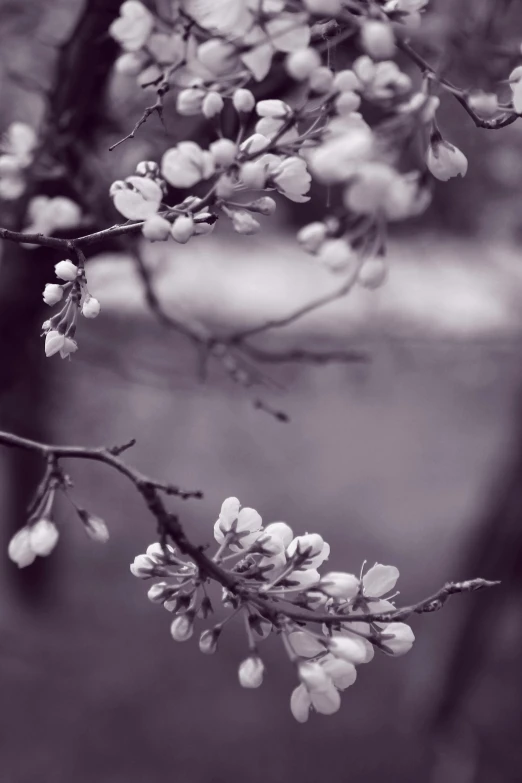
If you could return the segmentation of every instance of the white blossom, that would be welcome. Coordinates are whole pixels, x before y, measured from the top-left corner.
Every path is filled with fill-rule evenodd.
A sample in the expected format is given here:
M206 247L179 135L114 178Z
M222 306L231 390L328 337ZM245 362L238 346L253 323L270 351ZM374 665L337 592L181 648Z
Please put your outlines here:
M167 240L170 234L171 224L167 219L156 214L146 219L142 228L142 233L144 237L150 241L163 241Z
M311 73L309 79L309 86L312 91L322 95L331 91L333 86L334 76L333 72L327 66L320 66Z
M56 545L59 537L59 533L55 524L50 519L42 518L35 523L29 526L29 544L32 550L37 556L46 557L52 552Z
M63 289L61 285L57 284L46 284L44 290L43 295L43 299L46 304L50 306L56 305L63 297Z
M36 554L33 550L30 543L30 529L26 526L17 531L11 539L8 546L8 556L20 569L32 564L36 558Z
M289 157L274 165L269 165L269 171L270 177L279 192L290 200L298 203L302 203L308 201L309 197L305 195L310 189L311 177L307 169L306 163L302 158L294 157Z
M199 145L191 141L184 141L166 151L162 158L161 169L163 177L174 187L183 188L191 188L200 181L210 178L215 171L214 159L209 151L203 151Z
M244 88L240 88L234 91L232 99L233 105L236 111L243 113L250 113L254 108L256 103L254 95L250 90Z
M280 99L268 99L257 102L256 109L258 116L263 117L267 117L279 119L283 119L287 117L291 114L291 107Z
M293 532L291 528L287 523L281 521L271 523L264 528L264 535L279 540L286 549L293 539Z
M338 238L336 239L326 239L321 246L317 256L318 262L329 269L334 272L345 272L351 270L357 259L357 255L353 249L345 239Z
M194 632L194 619L192 613L187 612L186 614L180 615L173 620L170 631L173 639L178 642L188 641L192 636Z
M324 184L333 184L343 182L355 174L362 162L370 158L373 147L373 137L371 131L363 126L350 128L344 133L327 140L310 155L309 161L312 172L317 179Z
M383 284L387 277L388 273L388 267L384 260L380 257L373 257L366 260L363 264L358 273L358 281L362 286L371 290L377 289Z
M308 224L300 229L297 235L297 240L302 247L309 253L315 253L318 251L325 239L327 234L327 229L324 223L318 221Z
M187 243L194 233L194 219L189 215L179 215L173 222L171 228L171 237L177 242L183 244Z
M146 42L154 26L154 18L145 6L138 0L125 0L120 7L120 16L112 22L109 28L110 35L127 51L132 52L141 48Z
M400 656L406 654L411 648L415 639L412 629L407 624L400 622L393 622L388 624L384 627L383 636L381 644L383 651L395 656Z
M395 37L391 26L389 23L376 20L365 20L361 26L360 38L362 46L366 53L374 59L381 60L386 60L392 58L395 53Z
M329 650L332 655L355 665L359 665L371 661L374 655L374 650L372 644L361 637L346 631L341 632L334 632L328 642Z
M465 176L468 166L468 162L466 157L457 147L442 139L431 143L428 148L426 159L427 166L433 176L442 181L448 181L450 178L458 176Z
M78 274L78 267L70 260L66 259L59 262L54 267L56 276L65 281L69 282L73 282L76 278Z
M289 75L293 77L296 81L302 81L309 78L315 69L321 66L321 58L318 52L314 49L309 47L296 50L288 55L285 61L285 67Z
M260 657L256 655L252 655L241 662L238 672L239 680L242 687L249 688L257 688L262 684L264 671L264 665Z
M202 113L208 120L220 114L224 106L224 102L223 99L219 93L215 91L211 91L206 94L202 104Z
M163 196L161 188L155 181L147 177L132 176L125 179L126 187L121 189L115 189L112 194L114 205L117 210L126 218L132 220L145 220L158 212Z
M369 598L379 598L393 590L399 577L399 570L394 566L388 566L377 563L365 573L362 579L362 583L365 596Z
M355 575L343 572L330 572L322 577L318 587L329 596L336 598L341 598L350 599L355 597L358 593L360 581Z
M238 152L237 146L231 139L221 138L210 144L209 150L217 166L230 166L234 161Z
M88 295L85 299L82 306L82 315L87 318L92 319L97 317L100 311L101 307L100 303L94 296Z

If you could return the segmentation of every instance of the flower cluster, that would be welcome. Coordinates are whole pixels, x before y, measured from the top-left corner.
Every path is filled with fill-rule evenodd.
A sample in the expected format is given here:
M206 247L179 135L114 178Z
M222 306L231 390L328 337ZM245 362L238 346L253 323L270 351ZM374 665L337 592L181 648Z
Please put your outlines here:
M435 120L440 101L427 78L417 92L409 75L400 69L394 59L402 29L418 26L428 0L391 0L376 7L355 3L353 8L337 0L331 2L271 0L233 0L174 4L170 19L157 16L137 0L126 0L109 31L124 51L117 63L117 71L137 76L139 84L157 90L160 101L171 88L176 94L176 109L182 115L201 115L213 125L216 137L206 150L193 141L182 141L166 151L159 165L148 161L139 164L135 174L113 184L111 191L116 209L127 219L143 221L142 234L151 241L172 239L184 244L197 234L211 233L219 216L227 218L236 232L248 235L261 230L260 215L272 215L277 205L270 192L300 203L308 200L312 179L322 186L342 188L342 206L320 222L305 227L298 235L299 242L323 267L374 289L386 279L385 250L385 223L414 217L426 209L431 200L430 175L442 181L467 173L467 160L463 153L443 138ZM292 104L276 98L257 100L245 84L263 80L282 59L287 74L297 83ZM349 35L354 36L362 53L346 69L333 70L324 55L324 18L336 19L329 47ZM405 169L402 158L403 142L417 136L424 145L424 158L417 169ZM233 138L223 137L220 120L224 107L235 110L237 131ZM363 104L376 104L387 119L371 128L360 110ZM493 108L490 95L475 93L468 100L485 111ZM190 191L181 204L168 203L169 187ZM241 196L244 192L255 192L247 201ZM518 76L511 74L515 90Z
M371 661L375 647L390 655L402 655L411 648L414 638L410 626L393 620L394 606L390 595L400 574L395 567L376 564L360 577L344 572L331 572L321 575L319 570L328 559L331 547L316 533L295 536L286 522L273 522L264 527L256 509L241 506L238 498L230 497L224 501L213 530L218 547L212 558L222 578L221 604L228 612L224 619L200 632L199 649L206 654L215 653L224 626L236 615L243 614L249 652L239 666L239 680L242 687L255 688L263 684L264 666L258 647L259 641L274 633L281 637L287 656L296 668L299 684L292 694L290 704L293 715L300 722L307 720L310 708L324 714L334 713L340 708L340 692L356 681L356 666ZM214 610L206 589L209 576L192 561L187 561L170 545L154 543L130 565L132 575L142 579L161 578L148 591L148 598L176 615L171 625L171 634L175 641L186 641L193 637L196 619L207 619ZM368 612L382 617L378 622L367 618Z
M56 277L66 282L46 284L43 293L44 302L50 306L54 306L63 301L63 305L59 312L43 323L42 327L45 338L45 352L48 357L59 353L62 359L68 357L77 350L78 346L74 338L77 326L78 313L89 319L96 318L100 311L100 302L89 293L84 268L75 265L70 259L59 261L55 266Z

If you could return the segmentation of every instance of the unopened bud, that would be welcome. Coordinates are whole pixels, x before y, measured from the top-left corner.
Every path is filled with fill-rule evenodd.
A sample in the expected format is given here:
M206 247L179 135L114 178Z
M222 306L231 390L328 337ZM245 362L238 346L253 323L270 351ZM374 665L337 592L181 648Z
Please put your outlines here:
M257 688L262 684L264 671L264 665L260 657L256 655L252 655L246 659L240 664L238 672L239 680L242 687L249 688Z
M78 268L72 261L68 260L62 260L55 265L55 272L57 277L64 280L69 282L73 282L76 278L78 273Z
M310 253L316 253L319 249L326 238L327 230L325 224L317 221L309 224L300 229L297 235L297 241L303 248L305 250Z
M238 233L248 235L256 234L260 230L261 226L259 222L248 212L243 210L234 210L229 212L232 222L234 230Z
M211 91L207 93L202 105L202 113L208 120L221 113L224 106L224 102L222 96L217 92Z
M255 98L253 94L249 89L240 88L234 91L232 101L235 109L239 112L244 113L248 113L252 111L256 104Z
M139 578L148 578L153 575L156 565L150 557L142 554L135 557L134 561L130 566L130 570L133 575Z
M194 612L187 612L187 613L179 616L174 619L171 625L171 635L175 641L182 642L189 640L192 636L194 631Z
M202 653L207 654L212 654L216 653L218 640L221 633L221 627L217 626L215 628L206 630L202 632L199 641L199 648Z
M248 206L249 210L259 213L266 216L272 216L276 210L276 201L272 198L268 196L265 196L251 202Z
M82 306L82 313L84 317L91 319L97 317L100 311L101 307L100 302L96 298L89 295L85 300Z
M101 543L106 543L109 538L109 530L104 520L97 516L90 513L86 510L78 507L77 511L86 532L92 540Z
M135 171L136 175L145 177L156 178L160 176L160 168L158 163L154 161L142 161L137 164Z
M360 39L362 47L366 53L376 60L388 60L394 57L395 51L395 40L393 31L390 24L376 20L369 20L364 22L361 28Z
M171 224L167 219L157 215L155 215L148 218L143 224L142 231L143 236L150 241L163 241L167 240L170 234Z
M46 284L44 290L43 295L43 299L46 304L50 306L53 306L59 302L63 297L63 289L61 285L57 284Z
M186 215L181 215L174 220L171 229L171 235L176 242L183 244L187 243L194 233L194 226L193 217Z

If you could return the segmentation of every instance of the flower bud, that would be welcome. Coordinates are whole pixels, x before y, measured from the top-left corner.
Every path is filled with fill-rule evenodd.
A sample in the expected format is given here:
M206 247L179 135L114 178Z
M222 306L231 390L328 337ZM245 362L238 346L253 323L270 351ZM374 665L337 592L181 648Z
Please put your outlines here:
M316 69L321 66L321 58L317 51L311 47L295 50L286 56L285 67L290 76L297 81L301 81L307 79L312 73Z
M380 647L385 652L391 655L400 656L408 652L411 648L415 639L413 631L407 624L400 622L389 623L384 629L382 640Z
M148 591L147 596L151 602L156 603L161 603L169 597L169 592L172 593L172 590L166 582L158 582L150 587Z
M146 555L139 555L135 557L134 561L130 566L130 570L133 575L139 578L148 578L153 575L156 565L150 556Z
M224 102L222 97L217 91L209 91L203 100L202 109L203 114L208 120L221 113L224 106Z
M189 640L192 636L194 631L194 613L189 611L184 614L179 616L174 619L171 625L171 635L175 641L182 642Z
M312 558L320 554L323 550L325 543L322 537L318 534L307 534L295 537L288 546L287 551L288 557L292 557L295 555L302 559Z
M492 93L487 93L482 91L478 91L471 94L468 99L469 106L476 112L485 118L489 118L495 115L499 109L498 98L496 94Z
M332 86L334 90L341 92L350 92L357 91L361 85L360 81L353 70L346 69L337 72L334 77Z
M314 70L314 71L310 76L309 86L312 91L321 94L329 92L332 88L334 76L333 72L325 66L322 66Z
M99 543L106 543L109 539L109 530L104 520L97 516L90 513L84 509L78 508L77 511L87 534L91 539Z
M249 688L256 688L261 686L263 679L264 669L264 665L260 657L256 655L251 655L250 657L242 661L238 671L239 681L242 687Z
M137 76L143 69L146 61L142 52L126 52L118 57L114 66L117 73L127 76Z
M292 714L297 721L304 724L308 719L311 703L310 695L304 685L300 684L291 694L290 707Z
M316 253L326 238L327 229L324 223L318 221L309 224L300 229L297 235L297 240L304 250L310 253Z
M259 101L256 105L256 111L259 117L269 117L279 119L284 119L289 116L292 110L289 105L279 99L268 99Z
M251 155L264 151L270 146L270 139L259 133L254 133L243 142L240 146L241 151Z
M216 196L221 199L226 199L230 198L234 195L235 189L236 184L233 178L228 174L222 174L217 181L216 188Z
M49 519L45 518L41 518L33 525L29 527L29 541L31 549L35 554L43 557L48 556L55 547L59 537L59 533L54 523Z
M458 176L465 176L468 166L468 161L464 154L456 147L443 139L440 139L432 142L428 148L426 159L427 166L433 176L442 181L448 181L450 178Z
M100 311L101 307L100 302L96 298L89 295L86 298L82 306L82 312L83 316L87 318L92 319L97 317Z
M46 304L50 306L56 305L63 297L63 289L61 285L57 284L46 284L44 290L43 295L43 299Z
M167 219L158 215L154 215L146 219L142 228L142 233L144 237L150 241L163 241L167 240L170 234L171 224Z
M187 243L194 233L194 225L193 218L188 215L181 215L174 220L171 229L171 235L176 242L183 244Z
M256 104L255 98L253 94L250 90L244 88L240 88L234 91L232 101L233 105L237 112L244 113L250 113L254 108Z
M359 96L354 92L347 91L342 93L335 99L335 109L340 116L346 116L357 110L359 108L361 100Z
M216 628L204 630L201 634L199 641L199 648L202 653L207 654L212 654L216 653L218 640L221 633L221 628L218 626L214 627Z
M11 539L8 546L8 557L20 568L26 567L34 562L36 555L30 544L30 529L26 526L17 531Z
M395 53L395 39L391 24L376 20L367 20L362 25L360 35L360 40L363 50L375 60L389 60L393 58Z
M160 169L159 164L155 161L142 161L137 164L136 168L135 173L138 176L155 178L160 177Z
M358 281L360 285L371 290L379 288L384 282L388 274L388 268L384 260L379 257L366 259L358 273Z
M210 144L209 149L216 164L220 166L230 166L234 161L238 151L237 146L231 139L222 138Z
M65 281L72 282L76 279L78 272L78 268L72 261L68 260L62 260L55 265L55 272L56 276Z
M343 572L330 572L322 577L318 587L320 589L328 595L332 597L350 599L355 597L358 593L360 584L359 580L355 575Z
M320 249L318 260L325 266L334 272L345 272L351 267L357 255L345 239L339 238L337 239L329 239L324 242Z
M185 116L193 116L198 114L201 112L204 100L207 94L205 90L201 88L194 87L181 90L177 97L176 104L176 108L178 113Z
M246 161L241 165L239 177L246 188L257 190L261 190L265 187L267 176L265 164L260 160Z
M212 233L215 228L217 220L216 216L211 213L199 213L194 216L194 235L206 235Z
M246 235L251 235L257 233L261 228L260 224L249 212L242 210L232 210L230 214L234 230L238 233Z

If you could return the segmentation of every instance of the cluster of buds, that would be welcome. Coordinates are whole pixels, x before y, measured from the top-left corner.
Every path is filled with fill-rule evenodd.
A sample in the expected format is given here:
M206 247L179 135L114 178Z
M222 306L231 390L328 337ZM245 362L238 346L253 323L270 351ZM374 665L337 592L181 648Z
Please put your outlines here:
M48 357L58 353L63 358L68 357L77 350L77 344L74 338L76 332L78 313L89 319L96 318L100 311L100 302L89 293L84 268L75 265L70 259L59 261L55 266L56 277L66 282L60 284L56 283L46 284L43 294L44 303L52 307L63 301L61 310L43 323L42 327L45 338L45 352Z
M412 646L415 637L406 623L393 621L394 605L390 595L400 574L395 567L377 564L358 577L351 573L331 572L321 575L319 570L328 559L331 547L316 533L295 536L286 522L273 522L264 527L256 509L241 506L238 498L230 497L224 501L214 528L214 537L218 545L212 559L222 576L222 606L229 612L224 619L200 632L199 649L206 654L215 653L224 625L237 615L243 614L249 652L239 666L239 680L242 687L257 688L263 683L264 665L257 644L273 632L281 638L286 653L295 667L300 684L292 694L290 705L294 717L301 722L306 720L311 707L322 714L331 714L340 708L340 692L356 681L356 666L372 660L375 648L394 656L405 654ZM141 579L161 578L148 591L148 598L176 615L170 626L174 641L188 641L193 635L197 618L205 621L214 610L205 587L210 578L194 562L185 560L170 545L155 543L135 559L130 568L132 574ZM368 613L390 616L390 620L374 622L365 618Z

